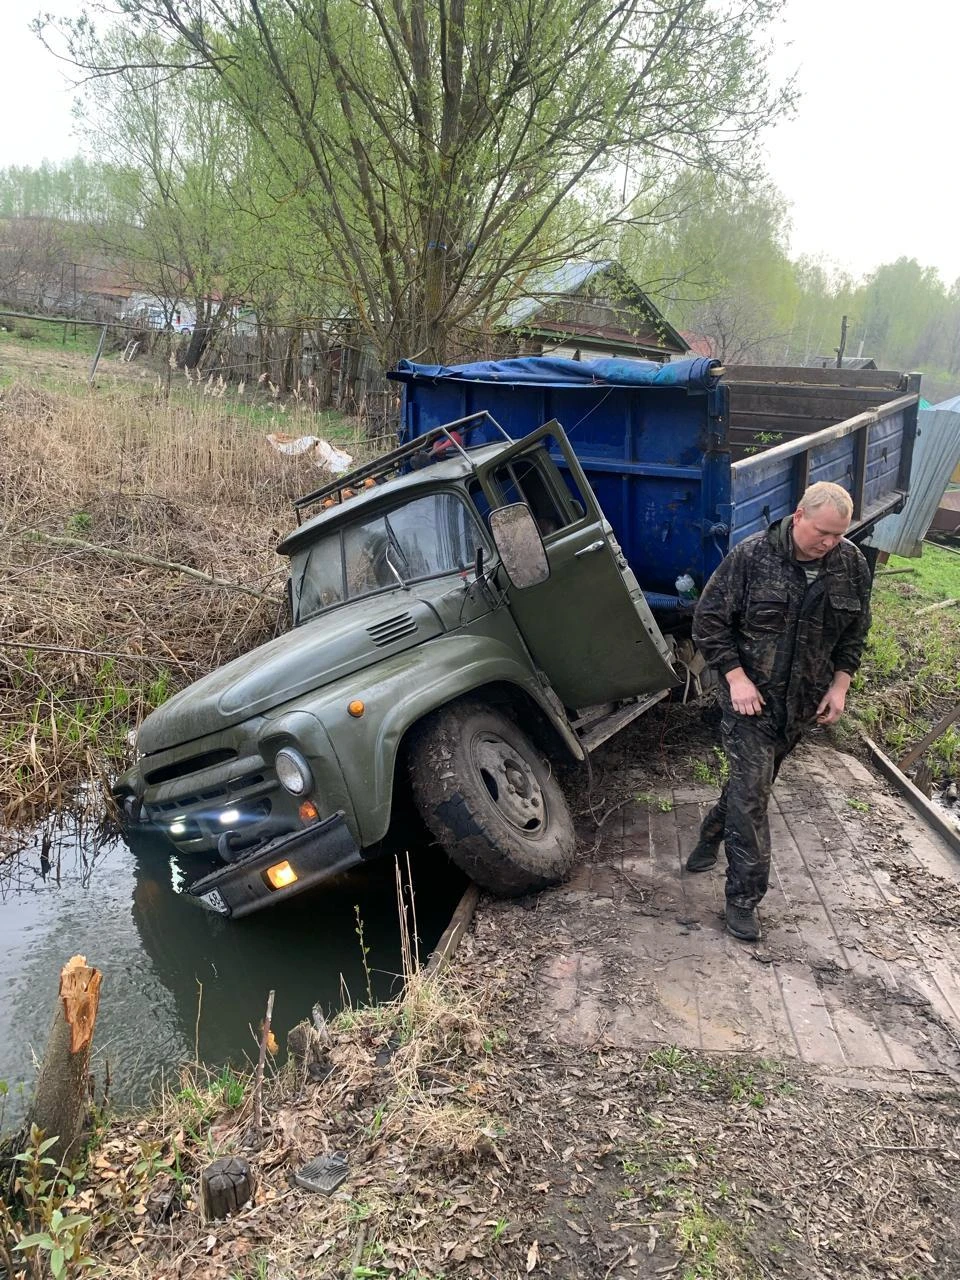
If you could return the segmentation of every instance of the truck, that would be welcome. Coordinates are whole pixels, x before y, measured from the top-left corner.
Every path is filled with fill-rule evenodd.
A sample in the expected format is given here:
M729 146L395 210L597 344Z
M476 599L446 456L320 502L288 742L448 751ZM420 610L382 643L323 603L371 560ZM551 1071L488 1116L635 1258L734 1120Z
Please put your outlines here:
M855 503L850 535L866 548L876 520L902 506L907 494L919 396L919 376L880 372L723 368L714 361L565 360L531 357L447 367L402 362L392 375L402 389L398 447L296 500L297 525L276 548L289 562L289 627L282 635L201 678L148 715L138 729L134 762L113 787L128 829L161 831L181 855L216 855L217 866L187 890L212 910L235 919L282 901L389 849L409 800L450 858L482 887L501 896L532 892L564 879L577 858L577 838L557 766L585 764L591 752L697 672L689 625L696 594L731 546L791 511L807 483L823 478L845 484Z

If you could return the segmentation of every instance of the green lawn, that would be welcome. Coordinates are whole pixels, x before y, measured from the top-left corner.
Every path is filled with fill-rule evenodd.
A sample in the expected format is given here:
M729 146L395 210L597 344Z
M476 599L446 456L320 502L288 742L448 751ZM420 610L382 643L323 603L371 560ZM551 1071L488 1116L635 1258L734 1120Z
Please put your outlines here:
M93 354L99 341L101 328L87 325L74 325L61 319L36 321L0 317L0 325L4 326L0 334L0 347L52 348L72 353Z
M960 599L960 554L924 543L922 558L908 560L895 557L877 573L873 595L873 622L863 666L854 683L851 711L894 757L899 757L960 700L960 605L917 614L928 605L950 599ZM954 725L931 749L929 758L935 773L955 775L960 768L960 726ZM911 569L910 573L884 574L883 569Z

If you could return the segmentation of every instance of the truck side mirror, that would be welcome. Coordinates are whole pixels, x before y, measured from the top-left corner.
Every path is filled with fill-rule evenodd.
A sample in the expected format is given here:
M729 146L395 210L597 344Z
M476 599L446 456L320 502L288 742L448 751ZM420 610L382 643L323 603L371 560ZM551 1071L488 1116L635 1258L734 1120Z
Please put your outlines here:
M499 556L512 585L518 589L539 585L550 577L550 566L538 527L529 507L523 503L517 503L492 510L489 517L490 527Z

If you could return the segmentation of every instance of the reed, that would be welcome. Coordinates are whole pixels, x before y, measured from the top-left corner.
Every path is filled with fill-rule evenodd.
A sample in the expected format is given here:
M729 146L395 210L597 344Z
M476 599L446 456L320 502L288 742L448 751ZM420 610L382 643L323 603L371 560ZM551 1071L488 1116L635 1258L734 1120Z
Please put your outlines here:
M266 443L263 430L215 399L165 400L158 392L128 387L56 390L21 381L0 391L0 447L4 461L0 498L0 817L9 827L31 824L58 807L77 804L122 769L129 751L128 732L146 712L198 676L270 637L281 624L285 562L275 555L275 540L292 525L291 499L324 478L305 460L278 456ZM134 557L186 566L247 591L215 585Z

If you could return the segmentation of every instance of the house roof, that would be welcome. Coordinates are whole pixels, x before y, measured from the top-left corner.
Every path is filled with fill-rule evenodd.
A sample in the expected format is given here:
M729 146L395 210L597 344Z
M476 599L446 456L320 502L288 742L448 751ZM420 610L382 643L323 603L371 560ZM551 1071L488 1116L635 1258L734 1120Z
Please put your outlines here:
M715 357L715 344L712 338L708 335L692 331L681 331L680 335L687 344L689 352L694 356Z
M875 359L867 357L851 357L843 356L841 365L842 369L865 370L874 370L878 368ZM836 354L832 355L816 355L809 359L806 367L823 368L832 368L837 367Z
M535 274L527 280L524 295L513 300L507 308L498 326L505 329L541 329L536 322L536 314L561 297L573 297L593 279L608 274L615 279L622 292L622 300L643 310L663 333L666 339L681 353L689 350L688 344L681 334L671 326L656 306L638 285L634 283L620 265L612 260L569 261L552 270ZM552 320L548 327L552 333L559 327ZM595 331L587 327L585 335ZM596 331L596 336L606 336Z
M529 293L513 300L505 312L501 324L507 328L516 327L535 314L558 295L574 294L595 276L602 274L615 265L610 259L601 261L569 262L551 271L539 273L528 280L527 285Z

